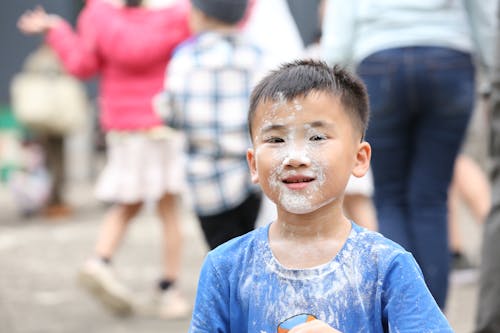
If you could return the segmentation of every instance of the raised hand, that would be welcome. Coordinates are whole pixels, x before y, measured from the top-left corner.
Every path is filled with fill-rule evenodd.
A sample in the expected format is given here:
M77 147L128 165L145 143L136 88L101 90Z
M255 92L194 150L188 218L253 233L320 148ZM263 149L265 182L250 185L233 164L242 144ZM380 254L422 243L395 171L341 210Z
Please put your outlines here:
M40 6L36 6L34 10L28 10L22 14L18 20L17 25L18 28L22 33L31 35L32 34L39 34L44 33L47 31L61 20L60 16L49 14Z

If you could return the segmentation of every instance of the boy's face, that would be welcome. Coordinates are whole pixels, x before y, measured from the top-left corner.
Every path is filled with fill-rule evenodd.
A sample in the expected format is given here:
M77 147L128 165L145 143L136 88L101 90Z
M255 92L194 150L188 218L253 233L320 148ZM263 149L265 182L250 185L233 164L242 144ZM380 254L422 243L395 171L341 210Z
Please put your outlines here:
M257 108L252 122L254 147L248 151L247 156L252 176L252 182L260 184L265 194L281 209L296 214L304 214L312 212L341 198L351 173L359 177L365 174L369 166L370 148L368 143L360 141L361 134L356 130L338 98L325 93L314 92L305 97L300 97L290 101L281 101L261 103Z

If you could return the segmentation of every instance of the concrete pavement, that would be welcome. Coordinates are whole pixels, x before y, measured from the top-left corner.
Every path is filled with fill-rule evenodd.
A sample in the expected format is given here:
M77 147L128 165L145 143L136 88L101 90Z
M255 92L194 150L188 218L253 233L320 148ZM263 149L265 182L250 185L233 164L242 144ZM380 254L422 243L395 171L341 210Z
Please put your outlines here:
M105 207L93 199L92 185L87 182L72 183L69 189L69 197L76 210L73 218L56 221L39 218L23 220L18 217L11 197L5 187L0 187L0 333L74 333L93 332L98 333L157 332L186 333L189 324L189 320L168 321L142 315L125 318L114 317L77 285L76 276L78 267L92 250ZM132 226L122 247L114 261L117 272L138 297L144 299L153 292L154 283L159 275L160 249L160 227L150 209L146 209ZM186 209L183 230L186 237L181 285L189 299L193 301L200 266L207 249L194 217ZM473 282L466 284L452 284L446 313L457 333L471 333L477 296L477 284ZM468 236L467 250L472 257L477 259L480 240L480 227L464 222L464 234Z
M78 285L76 275L78 268L92 250L105 207L94 201L90 184L78 184L70 190L70 199L76 210L73 218L64 220L48 220L41 218L21 220L17 217L13 204L4 187L0 192L0 332L7 333L105 332L109 333L134 332L187 332L188 320L168 321L146 316L135 316L127 318L117 318L110 314ZM153 294L154 284L159 276L160 250L160 226L151 212L146 209L133 224L121 249L114 260L114 265L118 274L137 296L141 300ZM184 229L186 244L183 273L180 283L189 299L193 299L199 270L206 248L192 216L186 213Z

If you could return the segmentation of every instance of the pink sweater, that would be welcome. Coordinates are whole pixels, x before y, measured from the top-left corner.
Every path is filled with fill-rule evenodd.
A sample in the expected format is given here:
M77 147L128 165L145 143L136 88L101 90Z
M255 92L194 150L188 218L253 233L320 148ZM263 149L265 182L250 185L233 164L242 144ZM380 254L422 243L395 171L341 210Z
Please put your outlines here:
M88 78L99 73L101 78L99 91L100 121L104 130L132 130L147 129L163 123L154 112L152 106L152 97L162 89L166 66L175 47L189 36L188 16L189 2L179 0L175 5L162 9L128 8L117 8L102 0L88 0L78 19L76 33L68 23L63 22L49 31L46 38L47 42L58 54L68 72L80 78Z

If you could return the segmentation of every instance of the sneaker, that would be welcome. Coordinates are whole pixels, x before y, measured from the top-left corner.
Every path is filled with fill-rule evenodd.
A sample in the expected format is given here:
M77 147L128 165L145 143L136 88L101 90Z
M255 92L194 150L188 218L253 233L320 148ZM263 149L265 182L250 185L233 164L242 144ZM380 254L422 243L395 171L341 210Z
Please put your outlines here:
M160 318L165 319L180 319L188 317L190 314L191 309L189 304L182 294L180 290L175 286L171 286L165 291L160 292L157 296L156 304L156 308L157 314Z
M43 216L49 219L61 219L70 217L72 215L73 211L71 207L65 204L53 204L44 208L42 212Z
M472 263L466 255L460 252L456 252L452 254L452 270L464 270L475 269L478 267Z
M131 315L133 311L132 297L126 287L121 284L116 278L109 265L98 259L90 259L83 266L79 273L79 280L83 287L87 289L92 294L105 306L114 313L120 316L126 316Z
M455 285L465 285L469 284L476 283L479 277L479 271L477 265L470 261L468 257L465 254L458 252L452 254L452 260L450 278L450 282Z

